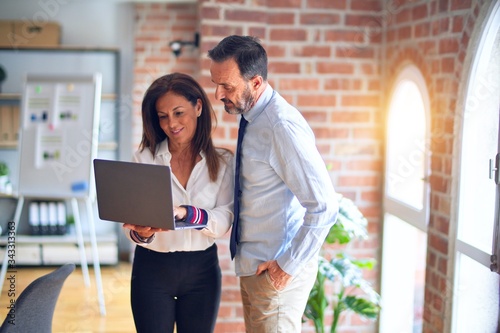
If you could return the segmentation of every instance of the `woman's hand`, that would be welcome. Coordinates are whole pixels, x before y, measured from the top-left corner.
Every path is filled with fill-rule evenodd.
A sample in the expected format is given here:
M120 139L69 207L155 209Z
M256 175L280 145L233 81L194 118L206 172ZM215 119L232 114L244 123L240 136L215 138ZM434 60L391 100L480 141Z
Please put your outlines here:
M174 215L176 220L181 221L186 219L187 215L187 209L184 207L174 206Z
M140 236L144 238L148 238L152 236L157 232L165 231L169 231L170 230L158 228L142 226L131 224L125 224L127 223L123 224L123 228L133 230Z

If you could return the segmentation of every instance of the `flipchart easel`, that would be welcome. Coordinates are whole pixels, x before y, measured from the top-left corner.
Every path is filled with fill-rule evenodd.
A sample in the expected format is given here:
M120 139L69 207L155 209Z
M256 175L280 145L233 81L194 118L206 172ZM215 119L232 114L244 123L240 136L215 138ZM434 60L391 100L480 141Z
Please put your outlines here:
M21 104L21 112L19 150L19 178L18 199L14 217L14 232L17 231L25 198L70 200L74 217L77 243L79 250L81 266L85 285L90 287L90 281L83 236L79 201L84 204L86 211L100 313L106 315L95 227L92 204L95 200L95 185L93 180L92 163L97 154L98 135L101 95L101 75L97 73L90 75L66 76L51 76L31 75L27 76ZM0 294L7 271L10 253L6 250L0 274Z

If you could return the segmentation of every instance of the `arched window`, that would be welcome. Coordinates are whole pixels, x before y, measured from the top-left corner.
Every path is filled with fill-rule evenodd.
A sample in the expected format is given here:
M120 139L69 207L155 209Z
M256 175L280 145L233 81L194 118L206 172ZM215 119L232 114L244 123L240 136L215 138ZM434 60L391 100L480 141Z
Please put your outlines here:
M429 188L427 180L429 166L429 98L424 79L419 70L412 64L402 70L395 82L390 101L387 119L385 187L384 196L384 215L381 292L383 301L380 324L380 332L419 332L422 328L427 242L427 219L429 207Z
M458 149L460 158L458 168L460 175L458 189L458 204L455 208L457 225L455 247L455 265L453 297L453 315L452 332L497 332L499 316L499 276L500 254L498 234L500 190L499 164L500 154L499 124L500 120L500 3L497 2L486 21L477 46L477 51L473 51L473 58L467 85L463 114L460 115L462 127ZM492 254L497 256L496 267L493 259Z

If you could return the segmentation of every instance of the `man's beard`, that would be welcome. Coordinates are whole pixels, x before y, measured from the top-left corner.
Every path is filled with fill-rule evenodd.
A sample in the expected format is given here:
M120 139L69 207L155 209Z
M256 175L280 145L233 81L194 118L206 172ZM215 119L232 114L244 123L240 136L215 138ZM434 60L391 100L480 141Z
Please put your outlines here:
M239 102L235 102L225 99L221 99L224 103L224 107L226 112L234 115L242 114L248 111L253 107L255 100L254 96L252 96L252 95L248 86L248 84L242 94L241 98ZM232 107L228 107L226 104L227 101L231 102L233 105Z

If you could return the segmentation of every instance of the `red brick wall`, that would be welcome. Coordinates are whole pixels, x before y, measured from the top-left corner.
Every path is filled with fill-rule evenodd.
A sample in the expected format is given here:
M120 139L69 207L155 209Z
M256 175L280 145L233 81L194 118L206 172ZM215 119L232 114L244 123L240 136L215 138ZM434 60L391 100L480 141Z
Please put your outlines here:
M141 108L142 98L146 90L155 79L163 75L173 72L181 72L196 76L199 71L198 60L200 56L198 49L191 46L183 47L181 55L176 58L171 51L169 43L175 40L194 41L194 33L198 31L197 4L185 5L166 4L151 3L153 4L136 5L135 25L134 72L134 85L133 94L134 112L132 129L133 141L133 152L137 149L141 139L142 131Z
M459 83L464 79L463 64L472 30L479 12L487 7L491 0L235 0L198 0L197 4L170 5L152 4L136 6L134 117L134 145L138 144L141 132L140 103L145 90L155 77L174 71L183 71L198 78L211 98L218 117L218 127L214 134L216 144L234 149L237 135L236 118L225 113L220 102L213 99L214 87L210 80L209 65L206 52L225 36L232 34L255 35L261 39L269 54L269 78L271 85L302 112L316 134L318 147L330 171L333 183L337 191L353 199L369 220L369 240L352 246L349 251L354 256L379 258L382 205L383 169L384 106L397 73L405 63L413 63L421 70L426 80L431 100L432 134L431 145L431 210L429 229L424 325L424 332L444 332L450 308L450 285L453 251L448 240L452 238L451 208L454 197L451 192L455 117ZM223 270L223 294L216 332L244 332L238 285L228 251L227 237L218 241L221 265ZM376 324L360 320L358 316L348 315L341 320L342 332L376 332ZM169 50L168 43L175 39L192 40L194 31L200 31L201 45L199 50L186 47L177 60ZM367 277L377 286L379 271L371 272ZM304 324L304 332L313 332L312 324Z

